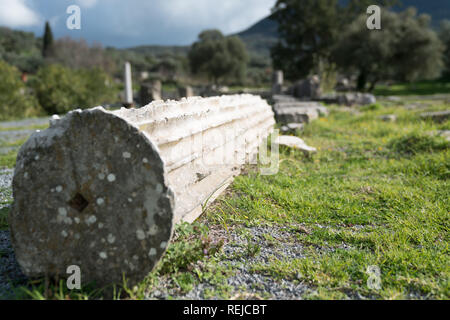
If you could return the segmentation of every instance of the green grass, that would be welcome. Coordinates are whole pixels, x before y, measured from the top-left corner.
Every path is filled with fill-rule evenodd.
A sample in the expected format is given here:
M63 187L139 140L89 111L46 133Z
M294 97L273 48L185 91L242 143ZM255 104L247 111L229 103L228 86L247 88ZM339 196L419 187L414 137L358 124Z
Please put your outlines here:
M0 169L5 168L14 168L16 161L18 150L11 150L5 153L0 153ZM7 147L19 147L24 143L25 143L27 139L21 139L16 141L10 142L5 142L0 140L0 148Z
M0 147L19 147L26 142L28 138L24 138L26 139L22 139L10 142L4 142L0 140Z
M392 139L387 147L394 152L395 152L402 156L410 156L417 155L423 153L432 153L438 151L445 151L448 147L449 143L443 139L439 138L426 134L422 134L418 132L414 132L398 138Z
M376 107L356 116L334 110L329 118L314 122L307 127L303 136L307 143L320 149L314 159L307 159L299 152L283 149L280 172L273 176L260 176L256 173L238 177L233 185L235 194L220 210L208 213L207 220L219 224L246 226L266 224L284 226L303 224L311 233L300 233L295 240L307 246L307 259L273 258L270 263L252 266L253 271L281 279L303 281L317 289L309 298L343 298L359 295L367 297L384 299L421 298L449 299L449 268L448 241L450 200L450 143L428 133L438 128L434 124L420 121L417 114L403 109ZM369 265L377 265L381 270L382 290L370 290L366 284L368 277L366 270ZM398 116L398 123L386 123L377 119L378 115L390 113ZM345 249L341 248L342 243L348 245Z
M16 162L17 154L18 150L11 150L5 153L0 152L0 169L5 168L14 168ZM9 128L0 126L0 131L30 130L39 129L41 130L48 128L48 124L44 125L34 125L26 127L13 127ZM27 138L10 142L6 142L0 139L0 148L19 147L26 142Z
M48 128L48 124L40 125L23 126L13 127L2 127L0 123L0 131L11 131L30 130L43 130L47 128Z
M178 91L178 87L177 84L173 83L163 83L162 86L162 90L166 92L176 92Z
M262 245L275 249L283 243L301 244L305 258L271 256L267 262L258 262L247 266L248 270L279 280L283 279L305 284L312 289L303 297L310 299L341 299L362 297L372 299L449 299L450 261L449 254L450 200L450 144L442 138L434 136L429 132L448 127L448 123L438 124L421 120L419 115L424 110L407 110L397 106L362 107L359 114L339 111L338 107L331 106L331 114L308 125L301 136L310 145L319 149L316 155L307 158L299 151L281 148L279 173L271 176L261 176L257 170L249 168L247 173L236 178L229 192L218 199L194 225L181 224L177 228L176 235L161 263L143 282L130 289L125 282L116 298L141 299L154 290L163 288L172 294L188 292L199 283L209 285L204 297L229 299L237 293L227 284L226 279L235 273L235 268L228 263L232 257L243 262L260 254ZM102 293L86 290L81 293L68 292L57 284L45 292L42 282L17 297L61 299L90 299L102 297ZM233 257L226 256L221 249L224 242L215 236L217 229L224 235L234 231L248 239L239 254ZM251 238L248 227L265 226L288 229L290 236L279 240L269 233L264 235L264 245ZM369 274L366 269L373 264L380 268L381 290L368 288ZM383 122L377 118L384 114L396 114L397 122ZM449 104L431 106L432 110L450 109ZM238 290L239 296L245 296L244 287ZM267 293L262 298L271 298Z
M17 152L18 151L11 151L5 154L0 154L0 169L3 168L14 168L16 162Z
M384 85L380 85L375 88L374 94L378 96L392 96L396 95L400 96L417 95L449 94L450 94L450 81L445 81L435 80L433 81L424 81L413 83L399 84L395 84L388 86Z

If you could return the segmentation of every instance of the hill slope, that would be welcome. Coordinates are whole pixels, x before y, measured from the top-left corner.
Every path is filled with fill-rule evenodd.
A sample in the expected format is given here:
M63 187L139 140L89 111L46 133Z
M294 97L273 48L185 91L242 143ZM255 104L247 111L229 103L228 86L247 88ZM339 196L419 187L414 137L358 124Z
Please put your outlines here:
M265 56L269 57L270 53L270 48L277 42L278 36L277 30L278 28L278 23L269 16L255 24L249 28L237 34L244 42L247 46L252 55Z

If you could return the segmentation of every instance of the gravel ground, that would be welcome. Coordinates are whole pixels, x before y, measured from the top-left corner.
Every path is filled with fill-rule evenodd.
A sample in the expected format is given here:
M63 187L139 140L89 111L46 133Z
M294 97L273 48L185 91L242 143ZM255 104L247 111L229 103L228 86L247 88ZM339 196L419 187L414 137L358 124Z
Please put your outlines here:
M233 267L235 274L227 278L227 284L232 287L234 298L259 299L263 298L276 299L302 299L303 295L314 292L305 283L282 280L278 280L249 271L251 266L257 263L268 263L270 257L304 258L302 253L303 249L302 244L287 242L281 242L275 246L268 245L262 234L270 234L277 239L286 239L292 237L285 230L277 228L259 227L249 228L253 243L260 245L260 252L253 257L244 256L247 244L247 238L232 231L230 241L223 248L224 253L231 258L222 263L230 262ZM26 285L27 279L22 273L15 259L13 250L11 246L8 231L0 231L0 254L1 258L0 269L0 298L7 298L13 293L12 288L19 285ZM176 299L205 299L205 293L215 287L207 282L196 285L187 295L173 289L174 285L171 279L162 279L156 289L149 294L148 299L166 299L169 295Z
M15 151L18 152L20 148L21 147L12 146L10 147L0 147L0 155L4 155L10 153L11 151Z
M227 284L232 287L233 297L236 298L259 299L263 298L288 300L289 299L301 299L304 295L313 293L315 291L303 282L299 281L295 281L278 280L256 273L250 272L252 266L256 264L265 264L269 263L271 257L282 259L297 259L306 258L303 254L303 246L293 240L293 232L287 228L273 227L254 227L246 229L247 237L240 232L231 231L230 235L223 235L228 237L228 241L223 248L223 253L229 258L222 262L224 264L228 262L232 265L235 274L227 278ZM173 298L178 299L205 299L205 294L209 291L215 287L207 283L202 283L194 286L194 288L186 294L182 294L172 288L174 287L172 279L162 279L157 288L148 295L147 299L166 299L169 295ZM259 246L259 253L252 257L246 255L248 239L251 239L251 244ZM263 235L269 235L274 238L275 245Z
M0 231L0 295L0 299L7 298L13 294L13 288L19 285L25 285L28 279L23 275L17 262L14 255L14 252L10 244L9 231Z
M12 293L12 288L11 283L24 283L25 279L16 261L13 250L10 243L9 231L0 231L0 299L7 297ZM13 169L0 169L0 209L9 206L12 199L11 190L11 183L13 175Z
M0 142L5 143L11 143L27 138L33 133L37 130L28 129L24 129L25 130L0 131Z
M32 134L37 130L31 129L15 130L11 130L1 131L2 129L9 128L5 125L11 122L0 122L0 155L8 153L12 151L18 151L21 146L13 146L9 145L28 138ZM14 127L16 126L11 126Z
M0 122L0 130L2 129L15 128L33 126L39 126L48 124L50 117L44 117L40 118L33 118L14 121L6 121Z
M6 203L11 201L12 200L11 187L14 169L0 169L0 209L7 205L6 204Z

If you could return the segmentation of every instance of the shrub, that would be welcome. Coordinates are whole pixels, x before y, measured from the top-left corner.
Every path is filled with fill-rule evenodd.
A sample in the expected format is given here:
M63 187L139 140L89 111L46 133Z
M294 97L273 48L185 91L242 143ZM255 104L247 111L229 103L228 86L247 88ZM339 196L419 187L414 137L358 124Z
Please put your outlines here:
M35 79L34 85L39 102L47 113L52 114L61 114L77 108L83 109L93 107L108 102L115 101L116 88L112 85L112 81L106 73L98 68L73 70L62 66L54 64L40 69Z
M4 120L12 118L24 117L36 115L39 113L39 106L35 98L31 95L27 93L27 89L20 77L20 73L17 68L9 65L5 62L0 60L0 119Z
M450 148L450 143L443 138L426 134L412 133L405 136L391 140L388 145L388 148L397 153L401 155L415 155L421 153L434 152L446 150Z
M76 72L84 86L83 87L84 90L81 96L81 100L82 100L80 104L82 108L88 108L107 103L116 102L119 92L118 86L114 85L113 81L106 72L101 69L95 68L93 69L81 69Z

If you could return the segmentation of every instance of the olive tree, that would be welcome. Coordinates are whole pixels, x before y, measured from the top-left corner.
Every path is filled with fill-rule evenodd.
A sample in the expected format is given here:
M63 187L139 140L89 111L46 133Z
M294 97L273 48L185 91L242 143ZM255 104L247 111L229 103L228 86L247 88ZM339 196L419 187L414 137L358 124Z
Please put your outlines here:
M441 22L441 24L439 34L440 38L442 42L445 46L444 58L445 68L445 74L446 76L450 76L450 20L445 20Z
M279 41L271 50L271 54L275 68L283 70L287 79L294 80L307 76L313 73L322 75L326 75L334 72L334 62L332 58L332 49L339 40L341 31L371 4L387 7L397 4L397 0L350 0L346 2L335 0L277 0L271 18L278 22Z
M239 38L234 36L230 37L225 37L219 30L207 30L200 33L198 41L193 44L188 54L191 71L195 74L201 74L205 75L216 84L220 81L226 80L231 81L243 82L245 77L246 69L249 58L245 45Z
M417 16L415 9L411 8L403 12L396 13L385 10L382 11L382 30L368 30L366 26L367 15L362 15L345 29L333 52L334 58L340 68L346 71L353 70L358 73L358 90L366 89L366 84L369 83L369 91L373 89L377 82L384 80L397 80L410 82L421 79L428 79L438 77L441 72L443 64L443 46L436 33L429 27L430 19L427 15Z

